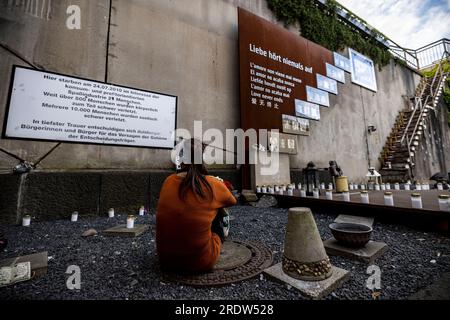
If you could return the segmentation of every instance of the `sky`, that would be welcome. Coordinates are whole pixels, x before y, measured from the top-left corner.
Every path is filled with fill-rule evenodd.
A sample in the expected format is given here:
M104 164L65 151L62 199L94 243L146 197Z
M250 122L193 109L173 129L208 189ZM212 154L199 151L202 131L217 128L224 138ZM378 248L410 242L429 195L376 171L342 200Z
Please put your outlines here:
M355 14L363 19L369 24L379 30L389 38L401 46L410 49L417 49L432 42L445 38L450 38L450 0L336 0Z

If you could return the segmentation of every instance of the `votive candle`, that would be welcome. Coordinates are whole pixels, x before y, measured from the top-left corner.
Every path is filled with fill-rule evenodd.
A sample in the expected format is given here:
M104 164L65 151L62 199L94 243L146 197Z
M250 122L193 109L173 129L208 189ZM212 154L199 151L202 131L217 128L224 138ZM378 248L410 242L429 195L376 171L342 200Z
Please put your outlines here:
M347 190L346 192L343 192L343 198L345 202L350 202L350 194Z
M333 198L333 196L332 189L328 189L327 191L326 189L326 199L328 200L332 200Z
M369 204L369 195L367 191L361 191L361 203L368 204Z
M313 190L313 197L317 199L319 198L319 191L317 188Z
M135 216L131 215L129 215L127 219L127 229L132 229L134 228Z
M384 195L384 204L387 206L394 206L394 201L392 192L385 192Z
M439 195L438 199L439 203L439 207L441 211L450 211L449 204L449 199L450 197L447 195Z
M411 196L411 202L412 208L421 209L423 208L422 203L421 194L419 193L412 193Z
M139 215L142 216L145 214L145 207L143 206L142 205L139 209Z
M78 212L76 211L72 213L71 218L71 222L77 222L78 218Z
M22 220L22 226L26 227L30 226L31 220L31 216L29 215L25 215Z
M396 190L400 190L400 184L399 183L395 183L394 185L394 189Z
M301 189L300 192L300 196L302 197L306 197L306 190L305 189Z
M112 218L116 215L115 214L114 208L110 208L108 211L108 217L110 218Z

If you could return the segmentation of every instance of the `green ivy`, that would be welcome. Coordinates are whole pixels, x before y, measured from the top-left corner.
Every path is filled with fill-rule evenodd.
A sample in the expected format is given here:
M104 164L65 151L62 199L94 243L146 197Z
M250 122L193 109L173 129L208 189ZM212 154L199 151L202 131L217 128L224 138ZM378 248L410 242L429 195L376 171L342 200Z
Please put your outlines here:
M267 0L269 8L276 14L277 18L286 25L298 24L300 29L300 34L304 37L327 48L332 51L338 51L342 50L346 47L350 47L361 53L370 57L380 68L388 64L392 56L390 52L375 39L376 36L387 38L375 29L372 29L373 36L366 35L357 30L348 23L339 18L336 10L341 7L335 0L327 0L327 5L324 9L314 0ZM347 18L355 19L364 23L366 22L349 11Z
M447 107L448 113L448 123L450 127L450 78L446 80L447 84L443 91L443 100Z
M434 77L439 66L437 63L432 69L428 70L422 72L422 75L426 77ZM450 61L448 61L443 64L443 72L450 73Z

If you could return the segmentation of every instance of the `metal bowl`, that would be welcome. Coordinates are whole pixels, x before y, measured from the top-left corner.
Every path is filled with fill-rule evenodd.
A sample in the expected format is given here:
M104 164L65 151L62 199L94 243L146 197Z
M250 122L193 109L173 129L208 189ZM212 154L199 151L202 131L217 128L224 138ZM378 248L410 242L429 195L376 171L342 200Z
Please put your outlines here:
M371 227L365 225L353 223L331 223L329 227L334 237L338 242L344 246L356 248L364 247L370 240L371 234L373 230Z

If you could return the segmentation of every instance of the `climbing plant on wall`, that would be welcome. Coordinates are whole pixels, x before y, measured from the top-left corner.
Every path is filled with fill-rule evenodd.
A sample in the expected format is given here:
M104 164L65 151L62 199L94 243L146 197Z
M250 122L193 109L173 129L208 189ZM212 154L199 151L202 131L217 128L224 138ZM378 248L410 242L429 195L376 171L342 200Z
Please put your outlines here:
M372 29L372 36L367 35L357 31L351 26L338 18L337 10L340 6L335 0L327 0L327 6L322 6L314 0L267 0L269 8L276 14L277 18L286 25L298 24L302 36L327 48L332 51L339 51L346 47L350 47L370 57L380 68L388 63L392 57L389 51L374 38L378 36L385 38L379 31ZM347 17L364 23L364 21L350 12Z

